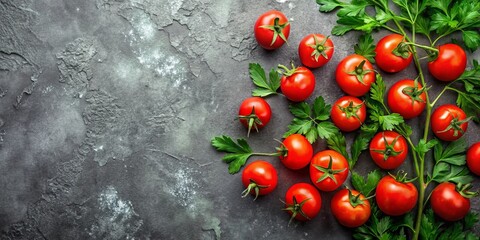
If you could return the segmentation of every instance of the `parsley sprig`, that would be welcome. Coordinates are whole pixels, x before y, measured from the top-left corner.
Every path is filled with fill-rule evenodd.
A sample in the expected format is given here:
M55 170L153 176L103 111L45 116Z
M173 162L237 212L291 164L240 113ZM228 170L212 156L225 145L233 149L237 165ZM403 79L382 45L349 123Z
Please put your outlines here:
M249 63L249 71L250 77L252 81L256 87L252 92L252 96L265 97L271 95L278 94L278 90L280 86L280 76L276 69L272 68L269 73L269 79L267 79L265 71L260 64L256 63Z

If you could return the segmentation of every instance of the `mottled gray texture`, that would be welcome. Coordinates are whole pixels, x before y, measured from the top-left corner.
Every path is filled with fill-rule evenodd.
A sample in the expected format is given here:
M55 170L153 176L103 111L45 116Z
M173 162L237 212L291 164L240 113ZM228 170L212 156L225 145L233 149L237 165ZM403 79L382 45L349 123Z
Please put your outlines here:
M289 215L281 211L281 199L289 186L300 181L309 181L308 171L289 171L274 158L266 158L278 168L281 182L275 192L254 202L249 198L240 198L241 191L240 174L229 175L219 153L215 152L209 144L214 135L226 134L244 138L246 131L235 119L239 103L251 93L252 85L248 77L248 62L259 62L268 69L279 63L286 64L291 60L299 63L296 51L297 44L306 34L315 32L328 34L336 20L335 16L318 13L315 1L160 0L103 0L89 1L67 0L0 0L0 239L294 239L347 239L350 231L338 225L329 212L329 200L334 193L322 193L324 201L321 214L309 223L297 223L287 226ZM271 52L258 48L252 33L252 27L257 16L269 9L280 9L291 19L292 29L288 45ZM336 46L334 58L323 68L314 70L317 80L315 95L323 95L329 104L342 95L333 78L334 67L342 58L351 53L355 33L342 37L332 36ZM277 144L271 139L280 138L291 118L288 112L288 102L280 96L267 99L274 110L272 122L259 134L253 133L248 141L259 151L272 152ZM411 66L408 71L395 75L384 75L389 86L394 79L415 76ZM472 124L468 131L469 143L480 140L479 127ZM358 167L359 172L366 172L374 166L365 155ZM323 141L315 145L316 152L326 147ZM471 208L479 213L478 199ZM385 33L375 33L376 41ZM422 121L412 121L412 125L421 125ZM479 186L477 177L475 187Z

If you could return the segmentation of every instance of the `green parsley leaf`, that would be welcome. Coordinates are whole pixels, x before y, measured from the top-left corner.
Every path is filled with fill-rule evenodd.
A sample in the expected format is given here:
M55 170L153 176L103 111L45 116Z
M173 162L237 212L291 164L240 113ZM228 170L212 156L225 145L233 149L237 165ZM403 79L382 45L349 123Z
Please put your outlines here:
M224 136L220 136L214 137L211 141L212 146L218 151L223 152L227 152L222 159L230 165L228 169L230 174L236 174L240 169L246 162L249 157L253 155L253 151L248 144L245 139L238 139L236 144L231 137L223 135Z
M334 135L339 133L339 129L332 123L328 121L331 109L331 105L326 105L323 97L319 96L314 101L313 105L309 105L308 103L304 102L289 105L289 109L294 117L292 121L288 126L288 131L282 136L285 138L292 134L297 133L304 135L310 143L314 143L319 137L323 139L328 139Z
M320 5L319 10L321 12L330 12L334 10L334 9L343 5L340 1L334 0L316 0L317 4L318 4Z
M468 49L473 52L476 49L480 46L480 35L477 31L469 30L467 31L462 31L463 35L462 36L465 44Z
M358 43L354 46L354 50L356 54L364 56L368 60L372 63L375 63L375 46L373 38L370 34L364 34L359 37Z
M478 123L480 122L480 65L477 60L473 60L472 64L473 66L471 69L467 70L461 75L457 81L463 83L464 91L455 90L458 94L456 102L458 106L464 110L467 115L473 117L473 120Z
M371 85L370 94L370 98L380 103L383 103L386 89L385 83L383 79L380 74L377 73L376 76L376 81Z
M421 138L418 144L414 149L420 156L422 156L426 154L428 152L435 146L440 142L436 139L429 140L428 142Z
M382 130L392 130L404 122L403 118L400 114L396 113L392 113L392 114L383 115L377 114L372 114L370 117L371 120L379 123Z
M277 91L280 86L280 76L278 72L273 68L271 70L269 74L269 80L268 82L264 70L259 63L249 63L249 69L250 77L252 81L257 88L252 91L252 96L265 97L273 94L277 94Z
M382 177L380 170L376 169L368 174L366 178L366 179L355 171L352 171L351 179L352 185L355 189L362 193L364 196L368 197L372 195L378 183Z
M458 166L462 166L465 165L466 159L465 154L467 146L466 140L464 138L460 138L459 140L449 143L445 149L441 144L436 144L434 147L434 158L436 163L444 162L450 164Z
M326 139L327 145L328 148L335 151L340 153L348 160L349 164L349 168L352 169L353 167L351 163L350 157L347 151L346 146L346 140L344 135L342 134L336 134Z
M469 174L470 172L467 167L461 166L457 166L449 164L445 162L440 162L436 164L435 165L433 171L432 180L433 180L439 183L450 181L450 182L466 184L471 182L473 181L473 177Z

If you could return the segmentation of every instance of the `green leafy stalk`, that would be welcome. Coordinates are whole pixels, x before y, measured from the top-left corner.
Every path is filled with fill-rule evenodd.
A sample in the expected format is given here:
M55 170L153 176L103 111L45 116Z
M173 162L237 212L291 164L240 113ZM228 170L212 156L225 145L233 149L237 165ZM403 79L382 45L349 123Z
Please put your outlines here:
M280 86L280 76L276 69L272 68L269 74L269 81L266 77L265 71L260 64L256 63L249 63L249 71L250 77L252 81L256 87L252 92L252 96L265 97L271 95L278 94L278 90Z

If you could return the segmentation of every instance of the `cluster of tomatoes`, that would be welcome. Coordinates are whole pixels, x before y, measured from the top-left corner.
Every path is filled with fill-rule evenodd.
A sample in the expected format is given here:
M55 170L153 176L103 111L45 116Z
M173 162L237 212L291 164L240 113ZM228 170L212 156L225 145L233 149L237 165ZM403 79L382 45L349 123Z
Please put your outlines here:
M277 154L285 167L296 170L308 167L312 183L296 183L287 190L285 197L285 210L295 219L302 221L310 220L319 213L322 203L320 191L333 191L338 189L348 177L349 167L347 160L342 154L332 150L324 150L315 154L312 145L303 135L293 134L283 140ZM376 78L373 66L364 56L354 54L346 57L337 66L335 77L338 85L347 95L342 97L335 102L331 111L331 120L341 131L348 132L359 129L366 119L367 111L364 101L358 98L367 94ZM282 68L283 72L280 84L281 91L289 101L300 102L305 100L313 93L315 86L315 77L310 69L321 67L331 59L334 52L333 41L321 34L310 34L299 43L298 52L301 62L305 67ZM396 177L388 175L381 179L376 188L376 201L381 211L388 215L399 216L411 211L417 203L418 193L416 187L403 176ZM406 119L416 118L424 111L426 104L426 89L414 79L403 79L392 85L387 94L387 104L391 111L399 114ZM369 219L371 212L369 200L358 191L351 189L343 189L336 192L331 201L331 212L341 224L348 227L357 227L362 225ZM401 166L408 154L408 147L406 139L395 131L383 131L376 134L370 142L370 156L381 169L391 170ZM285 15L279 11L271 10L261 15L257 20L254 27L255 38L260 46L270 51L279 48L289 39L290 25ZM376 65L384 71L392 73L404 70L412 61L412 55L403 36L396 34L391 34L380 40L376 47ZM467 129L468 119L465 113L455 105L447 104L437 108L431 116L431 128L438 138L447 141L452 141L461 137ZM466 66L466 55L462 48L454 44L446 44L438 47L438 57L428 64L429 71L436 78L442 81L453 81L462 74ZM252 194L257 197L271 192L277 187L277 172L273 165L263 160L257 160L246 166L242 174L242 182L246 188L244 195ZM239 111L240 122L250 130L263 128L269 123L271 116L271 107L262 97L249 97L242 102ZM480 174L480 142L472 146L467 155L467 163L473 173ZM441 184L433 191L431 199L443 199L434 195L448 196L447 191L462 198L451 183ZM450 216L454 210L448 209L447 213L435 212L447 220L456 220L465 216L466 212ZM432 207L435 211L438 204L448 204L448 200L432 202Z

